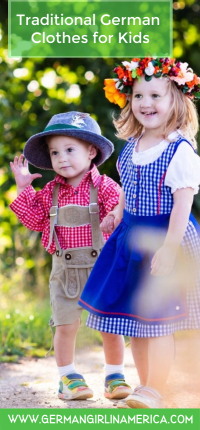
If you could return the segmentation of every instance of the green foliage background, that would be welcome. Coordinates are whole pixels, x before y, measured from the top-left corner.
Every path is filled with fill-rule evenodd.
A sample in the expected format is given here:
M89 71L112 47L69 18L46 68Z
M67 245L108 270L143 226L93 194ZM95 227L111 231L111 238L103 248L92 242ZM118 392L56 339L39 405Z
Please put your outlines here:
M115 59L93 59L45 58L35 59L27 58L9 59L7 55L7 27L8 23L7 0L2 0L0 8L0 74L1 78L0 91L0 300L0 340L1 344L0 351L8 361L10 355L15 358L21 354L32 354L41 355L50 345L51 337L47 325L51 311L48 302L48 279L51 266L51 258L40 245L40 234L28 230L20 224L8 206L17 194L14 180L9 164L16 154L20 154L27 139L44 128L51 117L57 113L74 110L88 112L99 122L103 134L115 143L115 154L99 169L117 181L119 180L115 166L117 156L124 143L116 139L112 121L112 114L119 112L119 108L111 105L105 98L103 88L103 80L107 77L111 77ZM198 0L185 0L173 2L174 22L174 57L182 61L187 61L200 77L200 8ZM42 179L34 182L35 189L43 187L45 183L53 178L53 173L42 171ZM196 216L200 218L200 196L196 196L193 210ZM95 342L100 342L100 337L96 333L92 339ZM89 337L86 329L87 343ZM30 167L31 171L36 170Z

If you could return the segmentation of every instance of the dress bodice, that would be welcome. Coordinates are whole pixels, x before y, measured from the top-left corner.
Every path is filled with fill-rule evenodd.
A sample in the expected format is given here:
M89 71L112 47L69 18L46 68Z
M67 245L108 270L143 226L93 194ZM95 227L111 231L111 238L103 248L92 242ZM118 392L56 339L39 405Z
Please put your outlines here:
M170 187L165 185L165 178L168 167L179 145L184 139L180 136L175 142L171 142L158 158L154 162L144 165L135 165L132 160L132 155L135 142L135 139L131 138L124 147L119 157L119 168L122 184L125 194L125 208L130 214L141 216L152 216L160 214L167 214L171 213L173 202L173 197Z

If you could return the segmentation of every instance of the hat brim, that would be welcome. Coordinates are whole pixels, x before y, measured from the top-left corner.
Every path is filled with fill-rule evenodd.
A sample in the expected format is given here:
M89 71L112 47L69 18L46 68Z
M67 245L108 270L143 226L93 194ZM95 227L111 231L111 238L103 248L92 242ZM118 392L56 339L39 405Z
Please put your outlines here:
M49 170L53 170L51 162L50 156L46 148L45 141L45 136L56 135L62 135L72 137L74 137L92 144L99 149L97 154L93 161L97 166L101 164L107 160L110 156L114 150L114 146L112 142L103 136L98 134L83 130L79 129L70 129L64 130L59 128L54 131L50 130L39 133L29 138L25 145L23 153L28 162L36 167Z

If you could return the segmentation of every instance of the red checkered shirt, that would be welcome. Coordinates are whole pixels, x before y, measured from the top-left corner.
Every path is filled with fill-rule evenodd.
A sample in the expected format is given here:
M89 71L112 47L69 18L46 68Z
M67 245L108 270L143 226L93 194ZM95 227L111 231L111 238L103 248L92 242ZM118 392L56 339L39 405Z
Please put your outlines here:
M49 241L50 223L49 211L52 204L52 199L53 189L56 183L60 184L58 199L58 206L61 207L70 204L88 206L90 201L90 185L92 180L95 188L98 184L98 202L100 209L100 221L118 204L120 191L120 186L106 175L100 175L98 170L94 164L92 169L86 173L77 189L67 183L64 177L57 175L54 180L46 184L42 190L36 192L31 185L27 186L23 192L14 200L10 207L16 215L23 225L25 225L28 229L42 232L42 244L46 249ZM70 227L56 226L56 231L61 248L65 249L88 246L92 246L91 231L91 224L77 227ZM54 238L48 251L51 255L55 252L56 248ZM109 235L104 234L105 241Z

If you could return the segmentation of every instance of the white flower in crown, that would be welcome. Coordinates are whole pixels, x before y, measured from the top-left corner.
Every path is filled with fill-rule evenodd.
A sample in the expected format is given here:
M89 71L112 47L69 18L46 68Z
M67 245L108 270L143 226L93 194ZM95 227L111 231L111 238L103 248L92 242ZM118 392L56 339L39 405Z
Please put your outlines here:
M188 67L188 63L184 62L185 63L180 63L180 71L177 77L171 76L169 77L173 80L179 84L177 85L185 85L186 82L189 82L193 80L194 76L193 70L190 68L186 68Z
M84 124L85 126L84 118L88 117L89 115L90 114L82 113L77 113L73 119L71 125L81 128Z
M146 75L151 76L153 75L155 68L152 63L153 62L149 62L148 64L148 68L147 66L144 71Z
M125 61L123 62L122 63L126 69L131 71L136 69L137 68L139 63L137 62L132 61L130 62Z
M115 85L116 89L120 89L119 90L123 88L124 87L122 83L121 84L120 80L116 79L113 80L116 82Z

